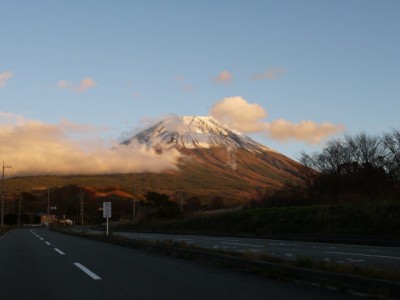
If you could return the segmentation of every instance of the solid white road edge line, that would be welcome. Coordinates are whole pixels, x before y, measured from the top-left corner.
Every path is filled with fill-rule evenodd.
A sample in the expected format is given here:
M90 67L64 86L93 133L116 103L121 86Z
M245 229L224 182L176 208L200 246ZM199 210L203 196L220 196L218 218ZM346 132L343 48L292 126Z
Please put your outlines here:
M400 259L400 257L387 256L381 255L373 255L363 254L353 253L337 252L333 252L325 251L325 253L333 254L337 254L352 255L357 256L374 257L382 258L395 259Z
M249 244L237 243L225 242L221 242L221 244L225 244L236 245L245 246L260 247L265 247L262 245Z
M65 253L60 250L56 248L53 249L61 255L65 255Z
M76 266L89 276L93 279L95 280L99 280L102 278L100 277L84 266L82 264L78 263L74 263L75 267Z

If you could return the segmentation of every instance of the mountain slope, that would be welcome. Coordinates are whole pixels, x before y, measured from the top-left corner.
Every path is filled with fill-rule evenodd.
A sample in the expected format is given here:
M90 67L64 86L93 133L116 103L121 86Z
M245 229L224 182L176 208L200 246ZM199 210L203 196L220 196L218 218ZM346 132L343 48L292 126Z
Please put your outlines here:
M184 156L179 166L182 173L189 177L192 181L209 190L216 189L234 189L242 186L245 194L260 188L281 187L286 181L299 181L301 174L301 165L295 161L257 142L246 136L231 130L219 124L212 117L173 117L160 122L148 129L139 133L122 144L128 145L134 141L156 149L161 155L163 150L173 147L179 150Z
M183 200L196 195L205 204L209 203L214 196L219 196L223 198L225 204L244 203L257 195L261 190L279 188L288 181L300 181L302 165L291 159L243 135L218 124L214 119L206 117L173 117L159 123L127 140L122 144L140 143L156 149L161 156L167 149L176 148L182 155L179 164L179 170L162 173L139 173L98 175L40 176L11 178L6 180L6 191L18 191L21 186L24 192L37 187L47 187L58 188L74 184L87 189L91 187L98 191L97 196L107 187L116 191L124 191L126 198L133 194L131 189L135 188L135 198L142 199L145 191L154 191L168 194L174 199L178 199L177 195L183 190Z
M212 117L190 116L185 116L181 117L173 116L139 133L122 144L129 145L132 141L137 141L150 147L169 147L174 146L180 149L184 148L189 149L201 149L215 147L221 147L239 149L244 149L251 152L255 152L272 151L272 150L244 135L235 132L219 124Z

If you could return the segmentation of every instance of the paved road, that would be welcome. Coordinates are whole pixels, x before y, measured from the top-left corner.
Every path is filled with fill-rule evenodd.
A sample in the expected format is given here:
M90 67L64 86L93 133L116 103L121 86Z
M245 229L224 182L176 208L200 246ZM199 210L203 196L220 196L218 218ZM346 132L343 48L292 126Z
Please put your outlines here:
M0 239L0 299L353 299L355 296L309 286L271 280L252 275L206 265L196 262L156 254L67 235L42 229L21 229L11 231Z
M323 243L276 240L265 239L243 238L222 237L187 235L157 234L152 234L128 232L114 232L113 234L135 239L155 241L156 240L171 240L184 242L207 248L219 249L236 252L243 252L266 253L279 258L290 260L294 260L298 257L305 256L320 260L330 261L340 263L356 264L362 266L370 266L394 269L400 272L400 247L389 247L350 245Z

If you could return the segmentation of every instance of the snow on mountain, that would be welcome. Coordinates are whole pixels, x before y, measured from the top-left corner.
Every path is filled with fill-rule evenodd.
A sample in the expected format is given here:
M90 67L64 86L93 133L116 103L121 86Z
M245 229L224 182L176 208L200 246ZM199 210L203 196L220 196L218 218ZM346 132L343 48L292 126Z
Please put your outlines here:
M279 187L289 181L300 181L300 164L274 150L270 149L246 136L220 124L212 117L192 116L174 116L166 119L139 133L122 143L123 145L136 144L145 145L159 154L163 154L171 150L177 151L183 155L179 165L179 172L185 176L189 176L188 185L196 183L200 186L218 187L218 191L222 189L234 189L238 186L246 185L249 190L253 187L262 188ZM240 190L238 195L244 191Z
M149 147L156 147L167 148L174 147L190 149L200 148L223 147L237 149L243 149L252 152L258 153L268 151L274 151L242 134L229 129L224 126L219 124L216 120L211 117L201 116L174 116L164 120L149 128L139 133L122 144L128 145L133 142L136 141Z

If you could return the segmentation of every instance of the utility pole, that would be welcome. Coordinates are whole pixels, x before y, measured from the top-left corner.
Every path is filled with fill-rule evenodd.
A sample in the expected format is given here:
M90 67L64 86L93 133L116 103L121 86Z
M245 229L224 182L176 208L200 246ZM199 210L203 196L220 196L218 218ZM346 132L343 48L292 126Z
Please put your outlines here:
M47 203L48 201L47 206L47 225L49 228L50 224L50 190L48 186L47 193L47 201L48 199Z
M133 187L133 221L135 221L136 215L136 209L135 194L135 187Z
M5 166L4 162L3 160L2 169L2 182L1 199L1 227L5 226L4 225L4 198L5 194L4 187L4 178L5 168L11 168L11 166Z
M22 196L21 187L20 185L19 192L19 198L18 213L18 227L21 227L21 208Z
M1 227L5 226L4 225L4 171L5 165L4 167L4 162L3 160L2 171L2 183L1 200Z
M183 213L183 189L181 186L179 189L179 194L180 208L182 215Z
M81 210L81 225L83 226L84 223L82 222L84 222L83 219L84 214L83 209L84 208L83 205L83 196L82 187L80 190L80 194Z

